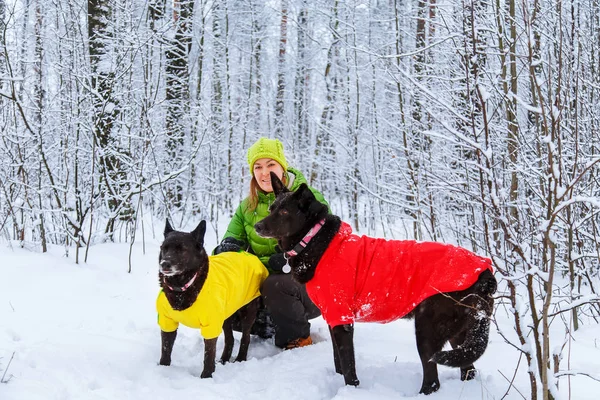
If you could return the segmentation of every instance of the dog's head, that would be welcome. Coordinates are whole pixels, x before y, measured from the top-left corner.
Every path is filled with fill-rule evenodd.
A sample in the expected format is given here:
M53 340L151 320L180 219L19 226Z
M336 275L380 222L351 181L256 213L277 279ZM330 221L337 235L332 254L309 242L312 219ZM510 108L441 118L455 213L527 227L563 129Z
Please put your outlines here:
M196 228L191 232L182 232L174 230L167 219L164 232L164 240L160 248L159 259L159 269L160 273L167 277L181 274L190 271L195 271L206 265L208 257L204 248L204 237L206 229L206 223L203 219Z
M274 238L280 240L305 234L309 230L321 219L327 215L328 211L327 206L318 201L305 183L301 184L295 192L290 192L276 175L271 171L271 181L276 197L275 202L271 205L269 215L255 225L255 230L260 236Z

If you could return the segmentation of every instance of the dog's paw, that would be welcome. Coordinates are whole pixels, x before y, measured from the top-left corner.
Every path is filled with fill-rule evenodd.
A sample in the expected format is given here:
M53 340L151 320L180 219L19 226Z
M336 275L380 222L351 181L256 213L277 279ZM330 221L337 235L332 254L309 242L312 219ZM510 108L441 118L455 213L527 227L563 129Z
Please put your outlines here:
M345 384L351 386L355 386L355 387L359 386L360 382L358 378L348 378L350 379L345 379Z
M203 370L200 376L200 378L204 379L207 378L212 378L212 375L213 371L209 371Z
M419 393L421 393L427 395L431 394L439 390L440 386L439 380L438 382L437 380L429 384L427 384L423 383Z
M466 381L474 379L476 376L476 370L474 366L469 366L471 367L461 368L461 381Z
M159 362L159 365L164 366L170 366L171 364L171 360L169 359L163 359L161 358Z
M229 362L229 359L221 358L219 361L220 364L224 365Z

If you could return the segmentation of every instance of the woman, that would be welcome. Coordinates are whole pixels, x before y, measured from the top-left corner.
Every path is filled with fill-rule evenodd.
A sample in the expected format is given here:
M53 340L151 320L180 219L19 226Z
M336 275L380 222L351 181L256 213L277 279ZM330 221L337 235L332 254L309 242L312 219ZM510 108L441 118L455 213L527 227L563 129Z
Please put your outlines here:
M307 181L301 172L288 166L283 149L283 145L279 140L262 137L248 149L247 157L252 177L249 196L243 200L237 209L220 244L216 247L213 253L218 254L225 251L235 251L246 250L257 255L270 272L261 289L263 303L272 319L275 330L275 346L287 349L306 346L312 344L309 319L319 316L320 312L307 295L305 287L294 280L291 275L282 271L286 261L275 239L264 238L259 236L254 229L254 225L268 215L270 205L274 202L275 196L271 185L270 172L274 172L291 191ZM257 318L253 331L263 337L269 337L269 318L262 310ZM310 188L320 202L328 205L320 192Z

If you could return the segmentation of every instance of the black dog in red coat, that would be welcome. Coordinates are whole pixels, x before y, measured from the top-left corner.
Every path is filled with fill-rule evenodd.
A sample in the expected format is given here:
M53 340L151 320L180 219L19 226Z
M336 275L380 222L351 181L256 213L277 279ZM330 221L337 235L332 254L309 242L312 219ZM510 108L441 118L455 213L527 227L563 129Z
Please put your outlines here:
M272 172L271 179L276 198L268 216L254 226L260 236L276 238L289 259L292 275L300 282L305 284L310 298L319 308L330 329L334 351L335 370L344 376L346 385L359 385L356 373L353 340L353 322L388 322L401 318L414 318L417 345L423 368L423 380L420 393L429 394L440 389L437 364L461 368L461 380L473 379L475 375L473 363L483 355L488 343L490 320L493 309L493 297L497 284L493 275L491 261L460 247L438 243L376 239L352 234L351 228L336 216L328 214L327 207L318 202L306 185L301 185L296 192L290 192ZM441 351L446 342L450 343L453 350Z

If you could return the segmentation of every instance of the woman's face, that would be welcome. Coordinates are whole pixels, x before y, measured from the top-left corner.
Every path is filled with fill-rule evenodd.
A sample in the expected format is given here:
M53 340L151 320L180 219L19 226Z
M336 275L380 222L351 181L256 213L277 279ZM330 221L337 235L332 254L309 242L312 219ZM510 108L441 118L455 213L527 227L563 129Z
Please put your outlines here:
M276 161L272 159L267 158L263 158L258 160L254 163L253 170L254 176L259 186L264 192L268 193L273 192L271 181L270 172L274 172L278 177L281 181L284 171L281 165Z

